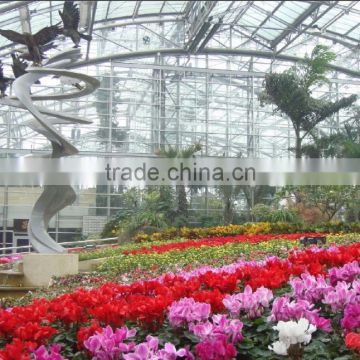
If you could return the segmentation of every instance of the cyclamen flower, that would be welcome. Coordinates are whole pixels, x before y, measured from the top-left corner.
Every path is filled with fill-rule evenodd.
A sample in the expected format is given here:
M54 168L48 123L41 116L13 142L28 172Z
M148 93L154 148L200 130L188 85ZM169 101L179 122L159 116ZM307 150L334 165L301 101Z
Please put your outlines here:
M345 264L343 267L337 268L336 267L329 270L329 272L328 272L331 285L336 285L339 281L352 282L359 274L360 276L360 269L359 265L357 261L353 261L353 262Z
M352 287L358 296L359 298L360 296L360 280L354 280L352 283Z
M344 329L348 331L352 331L356 329L360 329L360 304L350 304L345 307L343 320L342 318L341 323L341 325Z
M291 301L288 295L285 296L276 298L273 303L272 308L271 314L268 319L270 321L280 321L297 320L305 316L306 313L314 306L305 300Z
M207 320L210 314L211 310L211 306L206 303L197 302L192 298L184 298L178 301L173 302L169 308L168 316L170 324L174 327L178 327L192 322L197 321Z
M84 343L84 347L88 350L93 354L93 360L111 360L116 358L120 356L120 354L126 353L131 351L135 346L134 342L124 343L124 341L136 335L136 330L134 329L130 330L126 327L119 328L114 331L109 325L101 331L96 334L88 338Z
M225 335L220 335L212 339L210 338L205 340L196 345L195 348L196 355L198 356L199 360L230 360L237 356L237 352L234 346L231 342L227 342L227 339Z
M175 360L179 357L182 357L186 360L194 360L193 354L186 349L182 348L183 349L176 350L175 346L171 343L165 343L164 349L158 350L159 342L158 338L148 335L146 338L146 342L141 343L137 345L132 353L124 354L123 357L124 360Z
M159 343L158 338L148 335L146 338L146 342L138 344L134 349L134 352L129 354L124 354L123 356L124 360L142 360L153 359L156 351L158 350L158 345Z
M277 297L273 303L271 315L268 318L269 321L281 321L298 320L302 318L306 319L313 325L322 330L327 332L331 331L331 320L318 316L318 310L313 309L313 304L306 300L290 301L289 296Z
M312 303L319 301L332 289L332 286L328 285L324 277L319 275L316 277L307 273L303 273L300 277L294 278L291 280L289 282L293 290L293 296L297 299L306 300Z
M239 293L235 295L227 295L223 301L224 305L229 311L232 316L238 316L242 310L250 318L255 318L261 316L262 312L265 307L269 307L269 302L273 299L273 295L272 291L264 287L259 287L254 293L251 288L248 284L245 288L243 293Z
M342 311L344 307L348 304L355 303L357 298L357 294L354 289L350 289L351 285L344 282L338 282L334 288L324 296L323 303L331 306L331 310L334 312Z
M357 350L360 354L360 334L351 332L352 333L348 333L345 338L345 343L348 348L353 350Z
M179 357L184 357L189 360L194 360L192 353L188 351L189 350L184 348L177 350L176 351L176 347L171 343L165 343L164 347L165 348L158 351L159 360L175 360Z
M272 327L279 332L279 341L273 343L272 346L269 346L269 349L273 351L279 355L287 355L290 345L301 344L308 344L311 340L312 336L311 334L316 331L316 326L310 324L308 320L304 318L300 318L298 322L292 321L286 321L288 322L280 321L276 326Z
M212 322L208 321L204 323L190 324L189 329L191 331L203 341L212 338L225 335L227 339L231 341L233 344L237 344L238 342L243 340L243 335L242 337L241 331L243 327L243 323L237 319L229 319L224 315L213 315L212 319L211 317Z
M36 360L66 360L60 353L61 347L62 346L58 344L54 344L50 346L50 350L48 351L44 345L41 346L33 352L34 358Z

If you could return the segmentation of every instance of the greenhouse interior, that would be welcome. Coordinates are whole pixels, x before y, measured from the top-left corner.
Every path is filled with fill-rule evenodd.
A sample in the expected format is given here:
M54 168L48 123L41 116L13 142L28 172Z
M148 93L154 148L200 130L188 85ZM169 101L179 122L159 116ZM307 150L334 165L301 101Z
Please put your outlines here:
M219 360L231 359L360 360L360 98L360 1L0 1L0 360L149 360Z

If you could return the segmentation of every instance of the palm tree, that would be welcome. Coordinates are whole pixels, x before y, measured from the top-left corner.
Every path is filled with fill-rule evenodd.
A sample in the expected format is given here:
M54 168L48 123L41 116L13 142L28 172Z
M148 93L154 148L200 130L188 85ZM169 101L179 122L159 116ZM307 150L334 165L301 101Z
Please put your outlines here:
M181 185L176 185L176 198L177 206L176 213L177 221L180 225L186 223L188 216L188 205L187 194L186 190L185 185L179 184ZM174 148L169 145L167 150L163 149L157 150L156 154L160 156L164 156L168 158L189 158L193 156L196 152L200 151L202 147L199 143L194 144L188 147L183 150L179 150Z
M296 158L301 158L301 147L303 139L320 123L342 109L350 107L357 99L357 95L342 98L333 102L323 99L317 99L312 96L312 90L314 86L329 82L325 76L329 69L329 64L337 57L326 46L318 45L313 49L311 56L306 58L300 66L291 68L283 73L271 73L265 76L265 89L260 95L261 104L268 103L278 106L276 110L289 117L292 123L294 129L296 141L295 146L295 152Z

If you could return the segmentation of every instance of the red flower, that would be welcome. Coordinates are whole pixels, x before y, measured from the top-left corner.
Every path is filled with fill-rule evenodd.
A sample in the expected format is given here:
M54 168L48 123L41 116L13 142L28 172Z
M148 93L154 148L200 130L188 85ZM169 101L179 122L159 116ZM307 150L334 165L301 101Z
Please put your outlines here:
M31 360L30 353L36 349L37 345L36 343L30 342L22 342L19 338L15 338L12 342L6 345L3 350L0 350L0 359L3 360Z
M225 296L217 289L214 290L210 291L204 291L206 290L196 292L192 295L193 299L198 302L202 302L210 304L213 313L219 313L223 311L225 307L224 306L223 302L222 302Z
M348 333L345 338L345 343L348 348L354 350L358 350L356 351L360 352L360 334L352 332L350 333Z
M89 338L90 336L94 335L97 331L101 332L102 330L102 328L98 322L94 320L92 320L91 323L91 325L86 327L81 327L77 333L77 346L79 350L82 350L84 348L83 344L85 340Z
M37 323L28 323L21 326L19 326L14 332L14 336L15 336L22 340L29 341L37 342L41 343L52 337L53 335L57 333L57 330L52 327L48 326L42 326Z

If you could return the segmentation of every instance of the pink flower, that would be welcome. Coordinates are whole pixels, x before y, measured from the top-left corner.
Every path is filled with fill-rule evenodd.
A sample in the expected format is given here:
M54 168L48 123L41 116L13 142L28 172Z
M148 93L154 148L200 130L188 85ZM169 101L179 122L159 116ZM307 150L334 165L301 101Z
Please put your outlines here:
M146 338L146 342L141 343L137 345L132 353L124 354L123 357L124 360L175 360L180 356L186 360L195 360L193 355L187 348L183 348L178 350L177 351L175 346L171 343L166 343L163 349L158 350L159 342L158 338L148 335Z
M204 323L192 324L189 325L189 330L191 331L203 341L211 339L218 337L226 336L227 341L229 341L235 345L239 342L243 340L243 335L242 337L241 331L243 327L243 323L237 319L227 319L226 315L218 314L211 317L212 322L208 321Z
M164 349L163 349L158 352L159 358L159 359L168 360L176 360L178 356L179 357L185 357L189 358L189 351L183 348L176 351L176 347L171 343L167 343L164 345Z
M41 346L33 352L34 358L36 360L66 360L60 353L61 347L62 346L58 344L54 344L50 346L50 350L48 353L48 351L44 345Z
M345 264L343 267L337 268L335 267L329 270L328 274L329 274L330 283L334 286L335 285L340 281L351 282L359 275L360 275L360 269L359 265L357 261L353 261L353 262Z
M265 307L269 307L269 303L272 299L273 295L272 291L264 287L260 287L253 293L251 286L247 285L245 288L243 293L239 293L234 295L228 295L224 298L223 303L224 305L229 311L232 316L238 316L242 310L249 318L260 317Z
M230 360L236 357L237 353L236 349L232 343L228 343L225 334L212 339L208 339L201 342L195 346L196 355L199 357L199 360Z
M184 298L176 302L173 302L169 308L168 316L170 324L174 327L178 327L192 322L197 321L207 320L210 314L211 310L210 304L197 302L192 298Z
M342 281L337 283L335 287L324 296L323 303L331 306L331 310L334 312L342 311L346 304L350 304L356 302L357 297L357 293L354 289L350 289L351 286L352 285Z
M84 347L92 353L95 359L110 360L120 356L120 354L126 353L131 351L135 346L134 342L126 343L124 341L136 335L136 330L134 329L130 330L126 327L119 328L114 331L110 326L106 326L101 333L97 333L91 336L86 340L84 342Z
M302 299L311 302L316 302L321 300L325 294L326 294L333 288L327 284L325 278L319 275L316 277L307 273L303 273L299 278L295 278L289 281L290 284L293 290L293 296L298 299Z
M355 330L360 329L360 304L348 304L345 308L344 312L344 316L342 320L341 321L341 326L348 331L352 331Z

